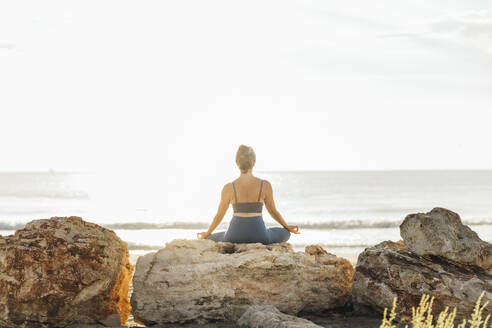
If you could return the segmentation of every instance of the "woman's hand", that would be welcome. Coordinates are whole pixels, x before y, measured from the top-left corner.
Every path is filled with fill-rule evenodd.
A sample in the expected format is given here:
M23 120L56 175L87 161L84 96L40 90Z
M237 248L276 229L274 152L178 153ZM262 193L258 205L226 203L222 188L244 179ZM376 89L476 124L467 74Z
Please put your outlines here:
M292 233L297 234L301 233L299 231L299 230L298 226L294 225L289 225L286 227L284 227Z
M210 234L207 232L199 232L201 233L197 233L197 237L199 240L207 238Z

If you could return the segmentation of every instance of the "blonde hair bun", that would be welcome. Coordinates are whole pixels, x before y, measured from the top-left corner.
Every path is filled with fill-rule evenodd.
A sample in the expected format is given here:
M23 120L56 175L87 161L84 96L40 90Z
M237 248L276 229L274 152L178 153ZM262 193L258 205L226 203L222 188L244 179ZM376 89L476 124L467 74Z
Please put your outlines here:
M256 159L256 155L252 147L244 145L240 145L237 151L236 156L236 162L237 162L242 173L246 173L248 170L252 168Z

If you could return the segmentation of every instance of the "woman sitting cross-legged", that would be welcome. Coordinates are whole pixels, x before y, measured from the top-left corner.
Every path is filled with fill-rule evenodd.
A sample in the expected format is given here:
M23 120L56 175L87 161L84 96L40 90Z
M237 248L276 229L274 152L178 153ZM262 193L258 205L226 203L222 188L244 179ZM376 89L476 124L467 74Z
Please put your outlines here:
M291 233L298 234L299 230L297 226L288 226L276 208L274 203L272 186L268 181L260 179L252 175L252 170L257 158L252 148L247 146L241 145L237 151L236 162L241 172L240 177L231 183L226 184L223 188L219 208L217 213L207 232L197 233L198 239L208 239L216 241L222 241L238 243L257 243L268 244L284 242L289 239ZM234 214L227 231L212 233L221 221L227 211L229 204L233 206ZM280 227L266 228L262 216L262 209L264 203L268 211L273 218L284 227Z

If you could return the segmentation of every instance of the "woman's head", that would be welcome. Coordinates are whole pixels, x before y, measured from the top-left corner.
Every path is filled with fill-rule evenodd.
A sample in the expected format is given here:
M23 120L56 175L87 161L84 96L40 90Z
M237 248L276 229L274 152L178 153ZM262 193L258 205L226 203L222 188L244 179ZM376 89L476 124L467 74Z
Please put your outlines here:
M256 155L254 151L251 147L244 145L240 145L237 151L236 156L236 162L239 168L242 173L245 173L255 165L256 157Z

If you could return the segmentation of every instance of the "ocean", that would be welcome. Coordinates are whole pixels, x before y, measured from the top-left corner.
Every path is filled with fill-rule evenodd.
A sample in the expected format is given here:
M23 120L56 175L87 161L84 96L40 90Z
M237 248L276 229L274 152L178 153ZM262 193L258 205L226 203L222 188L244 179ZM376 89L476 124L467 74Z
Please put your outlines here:
M329 251L337 254L361 252L364 248L386 240L399 240L399 226L407 214L428 211L435 207L444 207L459 213L463 221L476 231L483 240L492 242L492 171L309 171L305 172L256 172L255 176L271 181L277 207L288 223L299 225L301 234L292 236L289 242L299 251L309 244L319 244ZM107 174L47 172L24 173L0 173L0 235L11 234L27 222L35 219L74 215L115 230L120 237L127 242L132 253L144 253L164 246L166 242L176 238L195 238L197 232L207 230L218 206L220 191L224 183L233 180L236 176L215 178L208 177L185 183L185 187L171 175L147 172L133 173L128 172ZM226 229L233 212L230 208L216 232ZM267 226L279 225L265 211L264 216Z

